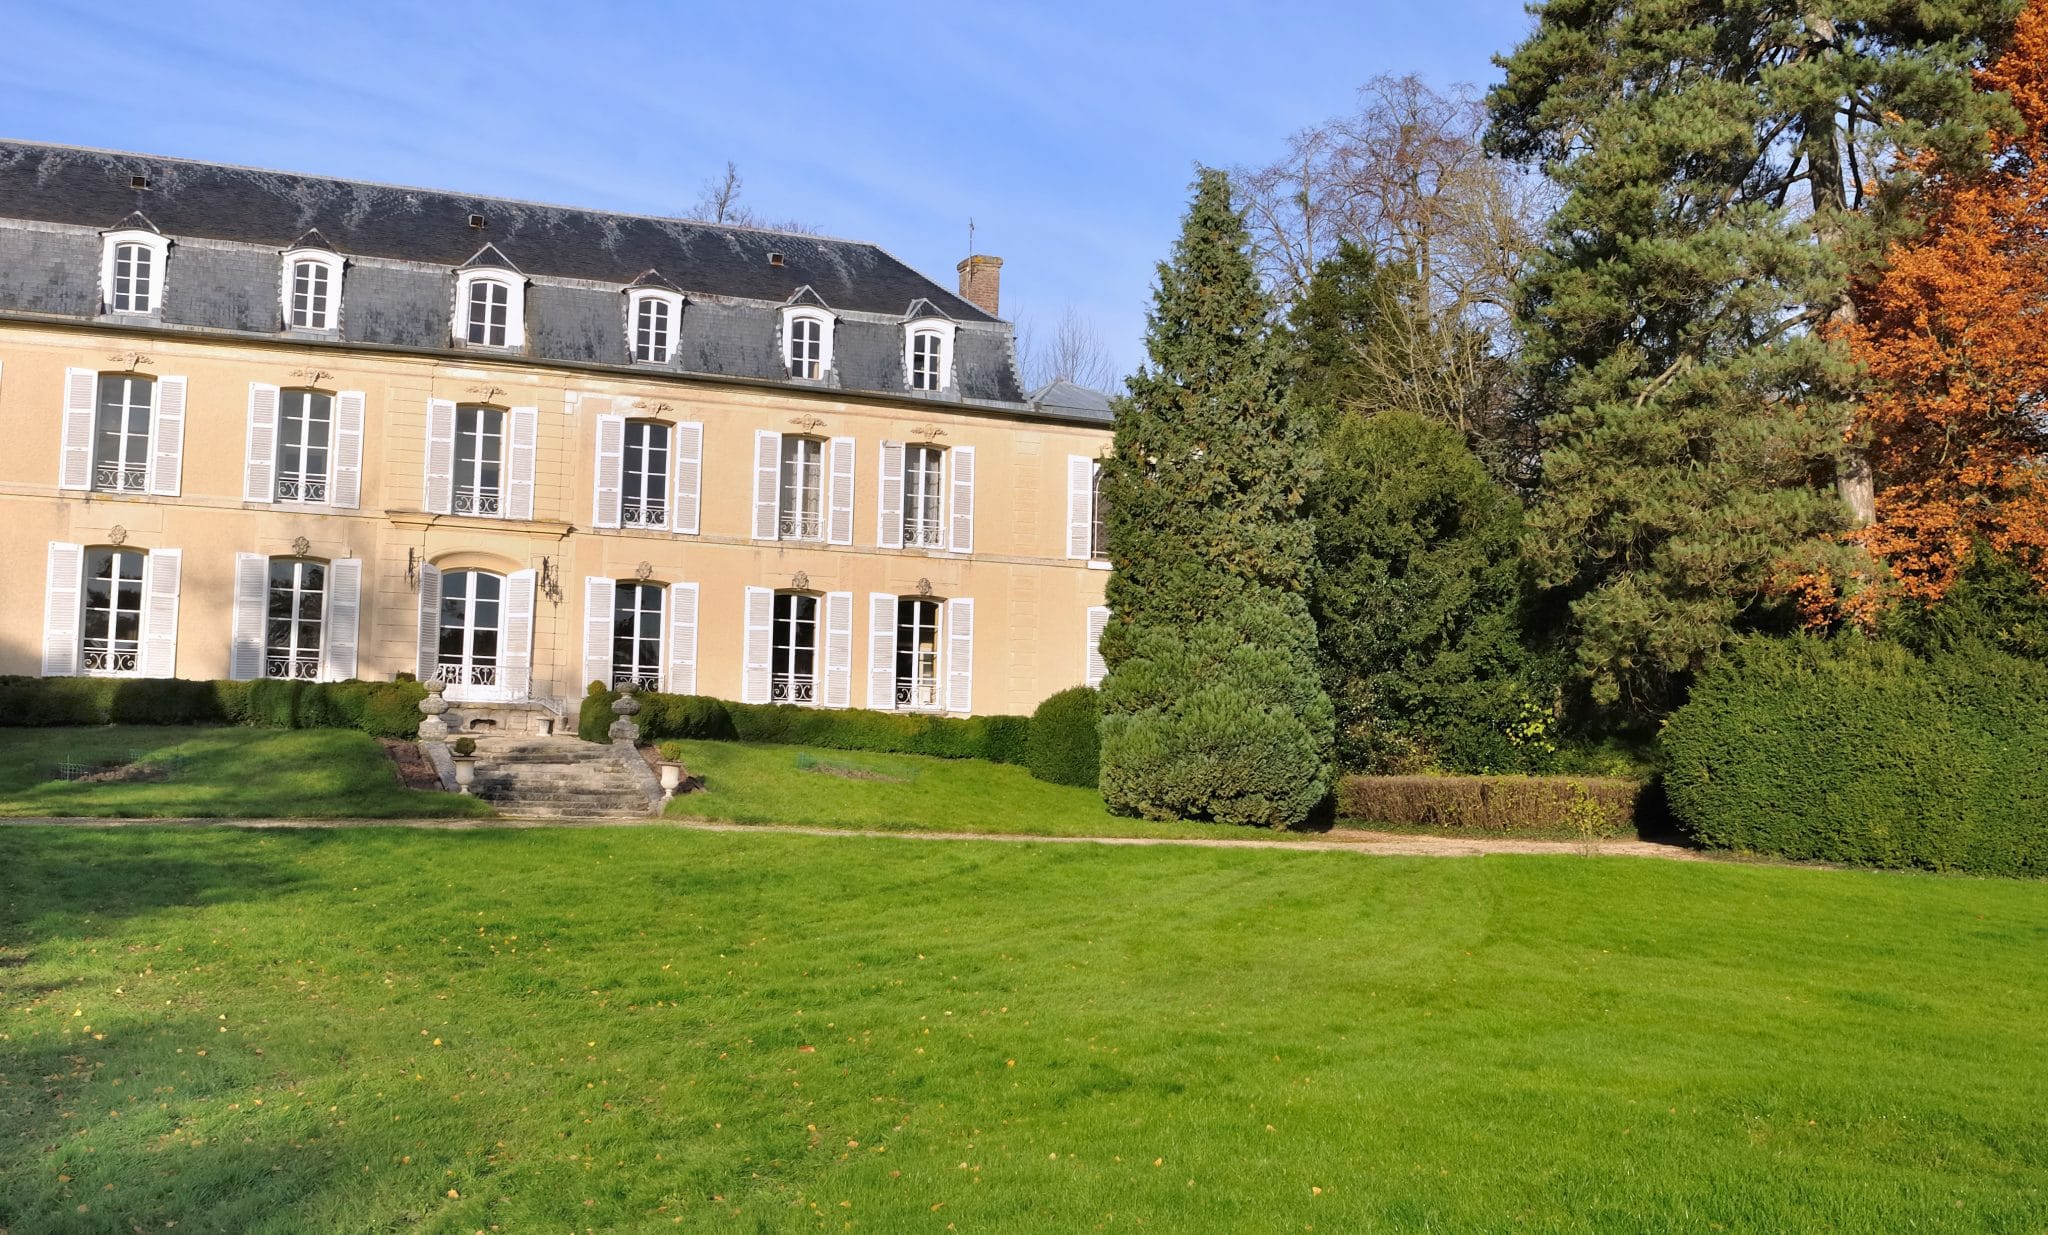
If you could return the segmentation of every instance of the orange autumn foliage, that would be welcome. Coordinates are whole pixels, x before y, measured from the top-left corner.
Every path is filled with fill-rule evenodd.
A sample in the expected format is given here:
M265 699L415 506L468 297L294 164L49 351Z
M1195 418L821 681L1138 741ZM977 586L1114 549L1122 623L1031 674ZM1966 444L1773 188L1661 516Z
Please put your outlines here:
M1843 331L1851 351L1870 378L1851 434L1865 437L1878 484L1875 522L1844 536L1889 566L1889 585L1841 591L1826 579L1807 580L1808 616L1869 623L1881 607L1899 597L1940 600L1979 541L2020 561L2048 588L2048 0L2030 0L2005 51L1978 76L1980 89L2008 91L2025 125L2024 135L1994 134L1991 170L1963 180L1932 175L1922 188L1928 226L1916 239L1892 247L1883 273L1854 291L1858 320Z

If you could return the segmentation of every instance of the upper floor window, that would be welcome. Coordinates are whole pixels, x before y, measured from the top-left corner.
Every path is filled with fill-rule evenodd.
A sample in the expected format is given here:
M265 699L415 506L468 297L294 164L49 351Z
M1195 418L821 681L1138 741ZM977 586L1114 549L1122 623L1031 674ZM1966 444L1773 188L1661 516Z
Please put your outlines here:
M937 447L928 445L908 445L904 452L903 544L907 547L943 548L945 531L941 518L942 508L944 451Z
M113 548L88 550L85 554L84 589L79 668L86 674L96 676L135 675L141 671L145 554L140 551Z
M102 300L106 312L131 315L157 315L161 313L163 272L169 241L155 232L128 228L105 235L102 265Z
M469 286L466 315L467 342L494 347L508 347L510 306L510 287L496 280L475 280Z
M264 677L313 681L320 677L323 628L326 614L327 566L321 562L288 558L273 558L269 564L266 605Z
M1106 530L1101 492L1102 476L1102 465L1098 462L1093 465L1090 486L1090 521L1089 558L1095 561L1108 561Z
M667 364L672 360L681 313L681 297L673 293L647 290L636 290L630 294L629 307L633 360L638 363Z
M127 374L108 374L99 378L94 440L92 488L103 491L140 493L148 490L151 443L151 424L155 400L155 382L148 378Z
M334 395L313 390L284 390L280 395L275 482L275 500L286 502L327 502L334 410Z
M936 332L920 331L912 335L911 344L910 375L912 388L922 390L939 390L941 385L940 352L940 337Z
M774 595L770 669L770 702L809 705L818 703L817 680L819 596L807 593L779 592Z
M338 328L342 267L342 260L331 252L294 250L284 256L283 319L288 329L316 331L332 331Z
M783 318L784 358L787 371L790 377L811 380L820 379L833 368L833 322L829 315L815 308L785 308Z
M518 349L524 346L524 279L518 272L504 265L481 264L457 271L457 282L455 340L465 345L488 348Z
M784 435L781 442L778 539L820 540L824 538L823 514L824 498L824 443L821 439Z
M495 516L502 515L505 430L505 411L485 406L463 405L456 410L455 456L452 513Z
M897 601L897 624L894 703L897 708L918 709L938 709L941 705L938 637L939 601L920 597L903 597Z
M956 328L954 322L933 316L922 316L905 324L904 362L910 388L914 390L937 392L949 388ZM913 306L913 312L926 306L921 302Z
M622 462L620 524L625 527L664 528L668 525L671 434L669 425L629 420L625 426Z
M652 692L661 690L661 673L664 587L650 583L618 583L615 590L613 612L612 685L617 686L630 684L639 690Z

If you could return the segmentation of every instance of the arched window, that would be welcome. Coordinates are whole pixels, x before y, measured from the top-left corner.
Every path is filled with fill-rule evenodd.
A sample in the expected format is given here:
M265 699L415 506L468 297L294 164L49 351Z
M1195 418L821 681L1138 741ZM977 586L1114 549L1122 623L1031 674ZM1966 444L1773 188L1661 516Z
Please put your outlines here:
M499 349L519 349L525 345L524 326L525 279L520 273L504 265L487 262L458 271L454 337L457 343L472 347Z
M938 318L925 317L905 324L905 363L910 389L937 393L949 387L956 326L953 322Z
M167 237L143 228L125 228L104 234L101 276L101 298L105 311L116 315L160 316L162 305L163 275L169 244Z
M657 691L662 687L662 664L665 588L656 584L641 582L621 582L616 585L613 608L612 685L617 686L629 684L638 690Z
M80 671L89 676L129 676L141 673L146 553L125 548L91 548L84 553L82 622L80 628Z
M805 379L818 379L822 374L824 324L821 319L810 316L793 317L790 322L787 361L790 376Z
M1090 504L1090 560L1105 562L1108 558L1104 509L1101 496L1102 468L1100 462L1096 462L1091 473Z
M264 677L310 681L320 678L328 591L328 570L325 562L293 558L270 559L266 595Z
M499 687L503 636L504 577L485 571L459 570L442 573L440 591L440 608L435 679L456 687Z
M635 290L630 293L628 313L632 358L636 363L667 364L672 360L682 307L682 297L676 293L656 290Z
M343 262L338 255L322 250L299 249L286 252L283 259L282 318L287 329L328 332L338 329Z

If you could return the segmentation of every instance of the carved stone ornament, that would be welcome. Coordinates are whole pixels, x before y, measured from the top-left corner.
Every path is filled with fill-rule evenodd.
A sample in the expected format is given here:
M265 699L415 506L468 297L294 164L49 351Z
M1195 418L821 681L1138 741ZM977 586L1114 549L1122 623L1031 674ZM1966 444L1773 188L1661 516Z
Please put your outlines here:
M913 429L911 435L922 439L928 443L935 441L937 437L945 435L944 430L935 424L922 424Z
M450 733L442 714L447 712L450 705L441 697L446 685L438 681L429 681L423 684L427 693L417 706L423 717L418 732L419 740L427 742L445 742Z
M797 426L807 432L815 432L819 429L824 427L826 423L822 418L809 414L802 414L791 418L790 423Z
M305 536L299 536L294 539L292 546L295 555L302 557L309 555L311 547L310 542Z
M643 560L636 565L634 572L636 577L643 582L651 578L653 568L650 562Z
M800 570L791 577L791 589L799 591L809 590L810 581L806 572Z
M118 546L125 544L128 534L127 530L124 526L117 524L108 531L108 539L111 544Z
M918 595L925 597L930 597L933 593L933 583L927 578L922 577L917 580L916 587Z

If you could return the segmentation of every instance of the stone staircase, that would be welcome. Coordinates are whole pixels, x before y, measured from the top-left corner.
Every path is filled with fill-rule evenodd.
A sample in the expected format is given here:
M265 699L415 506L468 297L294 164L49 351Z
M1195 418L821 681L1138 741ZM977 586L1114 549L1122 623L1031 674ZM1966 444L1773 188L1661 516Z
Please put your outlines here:
M661 798L658 779L635 747L623 743L604 745L583 742L572 736L540 737L501 734L478 738L473 792L507 816L565 818L644 817L657 812Z

